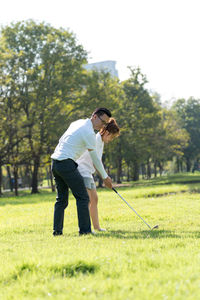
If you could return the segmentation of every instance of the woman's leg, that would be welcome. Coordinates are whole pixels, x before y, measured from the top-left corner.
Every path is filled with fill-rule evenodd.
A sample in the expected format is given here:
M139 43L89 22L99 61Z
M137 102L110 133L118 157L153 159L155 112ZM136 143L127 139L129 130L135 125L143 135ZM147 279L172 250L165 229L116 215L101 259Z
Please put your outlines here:
M89 204L89 208L92 221L94 229L99 230L100 230L99 220L98 215L98 206L97 208L98 202L98 196L96 190L97 189L87 189L87 190L89 197L90 201Z
M98 196L96 190L97 189L88 189L87 187L87 191L89 196L90 201L89 204L90 215L92 220L93 226L95 230L103 231L107 231L106 230L101 228L99 224L98 209Z

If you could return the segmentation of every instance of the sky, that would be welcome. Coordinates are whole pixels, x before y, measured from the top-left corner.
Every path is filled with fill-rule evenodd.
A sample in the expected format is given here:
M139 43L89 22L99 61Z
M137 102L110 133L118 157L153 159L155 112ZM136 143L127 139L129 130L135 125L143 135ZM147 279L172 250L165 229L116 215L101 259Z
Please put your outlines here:
M88 62L90 63L108 60L113 60L117 62L116 67L118 71L120 80L124 80L130 78L130 71L127 66L136 67L140 67L142 73L146 75L148 82L146 88L161 95L161 101L172 101L179 98L185 98L194 97L200 99L200 33L199 0L1 0L0 13L0 26L8 25L12 22L30 19L37 21L43 21L57 28L61 27L74 33L79 44L81 44L88 53Z

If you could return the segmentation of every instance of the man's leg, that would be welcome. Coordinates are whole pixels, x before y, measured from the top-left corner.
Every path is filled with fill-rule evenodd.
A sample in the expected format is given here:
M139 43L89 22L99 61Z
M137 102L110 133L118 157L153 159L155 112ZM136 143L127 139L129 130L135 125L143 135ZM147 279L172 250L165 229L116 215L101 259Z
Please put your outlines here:
M78 216L79 232L80 234L84 234L91 233L91 225L89 211L88 202L89 204L89 197L82 177L78 171L77 168L73 173L68 181L68 184L73 194L76 199L77 211Z
M64 211L65 209L68 205L68 186L65 182L60 175L57 174L57 167L56 162L53 162L52 166L52 170L54 177L54 181L55 179L57 193L56 202L54 208L54 223L53 225L54 235L60 235L62 234L64 219Z
M80 234L84 234L91 233L91 227L89 211L88 207L89 197L86 190L82 176L80 174L77 169L77 165L73 160L69 159L60 162L56 162L56 173L64 182L71 190L73 194L76 199L78 218L79 228L79 232Z
M61 233L62 233L64 220L64 211L65 209L68 205L68 187L62 179L58 176L54 176L54 177L56 184L57 193L56 202L54 208L54 232Z

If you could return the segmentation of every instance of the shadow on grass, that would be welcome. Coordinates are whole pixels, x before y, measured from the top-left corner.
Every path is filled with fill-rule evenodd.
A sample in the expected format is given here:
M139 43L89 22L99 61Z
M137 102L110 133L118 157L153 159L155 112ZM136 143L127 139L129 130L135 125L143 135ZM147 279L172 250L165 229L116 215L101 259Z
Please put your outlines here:
M109 238L128 239L164 239L171 238L178 239L187 238L200 239L200 232L198 231L182 231L178 233L174 231L166 230L156 230L150 231L152 230L136 231L131 231L117 230L115 231L109 231L105 233L100 234L99 237L106 236L104 237Z
M49 278L53 277L52 276L62 277L60 278L71 277L76 277L82 274L86 275L93 274L99 270L100 266L96 264L86 262L82 261L79 261L72 264L59 265L47 266L25 263L17 267L14 273L5 278L0 278L0 283L7 284L12 284L14 279L15 281L19 280L20 278L27 277L27 275L32 276L33 273L38 275L42 277L44 273L45 275L48 274Z
M102 237L103 234L106 238L110 238L127 239L154 239L173 238L181 238L181 235L178 234L172 231L164 230L158 230L150 231L152 230L138 231L130 231L118 230L114 231L112 230L98 236L101 237Z

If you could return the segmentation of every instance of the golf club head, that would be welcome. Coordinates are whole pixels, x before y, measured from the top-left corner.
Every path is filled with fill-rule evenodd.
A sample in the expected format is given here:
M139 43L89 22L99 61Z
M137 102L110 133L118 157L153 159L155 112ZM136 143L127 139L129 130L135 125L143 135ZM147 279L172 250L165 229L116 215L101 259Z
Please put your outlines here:
M153 230L159 228L159 225L155 225L155 226L150 229Z

